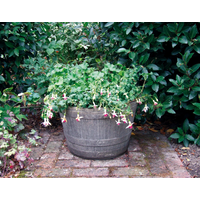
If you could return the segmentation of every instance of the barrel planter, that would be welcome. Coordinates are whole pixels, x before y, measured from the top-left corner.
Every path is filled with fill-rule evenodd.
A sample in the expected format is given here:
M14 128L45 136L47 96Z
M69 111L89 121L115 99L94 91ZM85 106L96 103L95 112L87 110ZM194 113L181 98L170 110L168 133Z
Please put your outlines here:
M109 159L114 158L122 154L126 151L128 147L132 129L125 129L129 125L122 123L119 125L116 124L117 117L111 119L108 117L105 118L103 114L103 109L99 110L95 109L83 109L85 108L79 110L79 114L82 118L78 123L76 120L77 115L77 111L75 107L71 107L67 109L66 114L67 123L63 123L64 135L65 135L68 147L71 153L82 158L91 159ZM128 117L132 123L133 122L137 106L137 102L131 102L130 105L134 115ZM60 113L61 118L64 116Z

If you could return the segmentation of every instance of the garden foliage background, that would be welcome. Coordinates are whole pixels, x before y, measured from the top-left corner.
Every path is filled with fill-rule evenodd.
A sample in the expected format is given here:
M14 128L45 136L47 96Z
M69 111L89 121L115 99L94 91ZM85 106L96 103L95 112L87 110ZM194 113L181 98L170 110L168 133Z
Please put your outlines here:
M7 159L12 156L16 155L18 147L16 145L17 138L12 138L20 131L24 129L19 120L27 118L20 113L20 106L35 105L42 100L47 93L49 82L46 75L56 62L69 63L80 63L85 60L92 66L99 67L108 61L115 64L120 63L128 67L142 65L142 73L151 73L146 82L144 90L145 93L156 93L160 104L155 111L152 108L147 115L142 115L140 111L144 105L139 105L136 120L139 123L145 123L148 118L155 120L158 118L170 117L177 115L180 119L181 124L177 124L177 131L169 137L177 139L187 147L190 142L200 145L200 69L200 63L199 59L200 49L200 24L195 22L131 22L107 22L93 23L91 22L77 23L17 22L0 22L0 56L0 122L3 121L7 131L6 136L1 136L1 153L0 157ZM24 159L15 156L18 162L22 163ZM20 93L26 94L20 98L16 95ZM11 153L5 158L4 153L10 151ZM12 119L8 120L9 117L15 119L15 123L11 123ZM9 141L10 143L6 145L4 141ZM3 161L0 165L4 166Z

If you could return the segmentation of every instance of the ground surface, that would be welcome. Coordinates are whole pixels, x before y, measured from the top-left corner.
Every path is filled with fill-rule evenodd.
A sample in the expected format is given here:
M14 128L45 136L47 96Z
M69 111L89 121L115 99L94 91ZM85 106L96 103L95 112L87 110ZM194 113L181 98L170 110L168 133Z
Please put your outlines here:
M150 123L146 126L138 127L142 131L134 131L135 135L131 136L131 139L128 151L123 155L110 161L93 161L85 160L71 154L68 149L62 130L62 126L58 117L51 121L52 126L47 128L42 127L41 123L42 123L39 112L35 117L29 117L29 121L24 123L27 129L36 129L42 137L41 140L41 144L37 147L32 148L33 152L31 154L35 160L33 164L29 169L30 170L24 172L24 177L89 177L114 177L185 177L200 178L200 147L191 144L187 149L181 144L177 144L175 139L170 141L166 138L171 134L162 131L168 128L173 128L173 124L170 122L171 126L159 122L154 124Z
M52 130L42 131L38 134L41 135L41 144L34 148L33 146L31 156L35 160L31 166L30 166L17 177L48 178L46 177L57 178L98 178L102 177L107 178L111 177L112 178L190 178L190 175L179 158L176 151L174 151L166 137L159 133L152 133L149 131L140 131L132 135L128 149L124 154L114 159L106 160L89 160L80 158L70 153L69 151L62 131L56 131Z
M190 144L189 147L185 147L181 144L177 144L175 141L171 141L170 143L172 147L176 152L178 156L184 165L187 170L190 174L192 178L200 178L200 147L197 146L193 144Z

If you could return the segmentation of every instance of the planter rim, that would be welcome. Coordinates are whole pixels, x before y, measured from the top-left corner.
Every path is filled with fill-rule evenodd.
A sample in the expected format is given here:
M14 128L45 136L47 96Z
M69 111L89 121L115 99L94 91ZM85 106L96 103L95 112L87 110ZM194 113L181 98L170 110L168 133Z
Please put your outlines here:
M109 117L104 117L103 113L104 111L104 110L102 107L99 111L96 107L96 109L92 108L91 109L87 108L82 108L78 109L75 107L68 107L66 111L66 118L69 114L71 118L75 118L77 117L77 113L79 113L79 116L82 117L84 117L80 120L87 119L98 119L96 120L103 119L107 118ZM131 107L135 107L136 106L137 108L137 103L135 101L131 101L131 103L130 101ZM62 117L63 115L63 113L59 113L61 114ZM117 118L119 117L114 117Z

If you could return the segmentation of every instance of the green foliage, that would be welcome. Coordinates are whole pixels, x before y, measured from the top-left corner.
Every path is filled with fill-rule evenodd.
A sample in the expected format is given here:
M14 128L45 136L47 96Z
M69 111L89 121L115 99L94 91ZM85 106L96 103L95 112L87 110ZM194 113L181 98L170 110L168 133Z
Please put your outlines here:
M21 124L22 119L27 119L26 116L20 113L20 105L23 101L23 98L19 98L13 91L12 93L12 88L8 88L3 91L3 95L0 91L0 176L4 176L6 172L7 173L12 170L23 169L26 163L30 164L32 160L29 156L30 149L23 144L22 141L19 141L19 136L22 132L28 140L30 144L36 145L36 139L40 139L39 138L34 130L29 133L24 133L21 131L25 129L22 123Z
M147 79L148 74L142 72L142 68L135 67L127 68L121 65L122 64L115 65L107 63L97 70L95 67L90 67L87 62L82 62L84 63L78 65L70 64L62 65L64 64L56 64L49 72L47 76L50 81L48 89L49 94L44 98L45 106L44 113L43 117L47 119L48 117L52 117L52 110L61 112L65 112L68 106L72 107L83 108L104 108L104 111L110 113L115 111L119 117L122 112L124 116L128 116L131 112L129 107L127 107L131 101L136 101L141 103L145 103L145 107L144 111L148 110L147 102L149 102L149 106L158 100L152 95L143 94L144 85L138 85L139 78L146 77L143 79ZM160 103L159 105L150 107L161 107Z
M155 99L159 99L160 106L158 106L156 110L149 108L149 114L154 115L160 118L167 113L174 114L184 110L186 119L191 112L193 115L189 121L196 124L200 114L199 102L200 98L200 63L198 59L200 52L200 38L199 34L200 24L195 22L175 22L171 23L165 22L158 23L152 22L124 22L90 23L86 22L82 23L57 23L0 23L0 49L1 55L0 62L0 82L2 90L11 85L19 90L27 91L31 93L23 96L22 100L27 103L28 101L36 103L40 97L44 97L47 92L47 88L52 86L47 75L51 71L55 71L54 66L58 63L79 65L85 61L99 72L104 64L108 62L114 64L121 64L129 68L136 67L138 75L138 85L142 86L144 82L143 94L153 94ZM137 115L137 120L144 121L145 116ZM60 78L58 82L60 86L64 80ZM140 73L147 74L147 76L139 77ZM143 105L138 105L139 109L143 109ZM198 136L193 135L196 141ZM62 106L63 101L59 102ZM25 58L29 58L24 62Z
M118 63L123 63L128 67L132 65L143 65L143 72L152 73L148 78L145 85L144 92L151 93L157 92L157 97L164 107L156 109L155 113L158 118L162 117L167 112L171 114L175 114L181 110L185 109L185 113L192 111L195 116L191 120L199 119L200 112L199 108L200 90L200 69L199 71L200 63L198 58L200 53L200 37L199 35L200 23L186 23L182 22L164 23L145 22L145 23L130 22L116 23L117 22L106 25L106 23L101 23L102 30L107 37L106 43L108 43L110 53L107 57L107 59L116 58L111 61Z
M36 57L38 50L42 51L42 49L47 37L46 31L44 28L44 23L33 23L29 22L25 23L19 22L10 22L2 23L1 21L0 26L0 79L1 91L8 87L14 87L14 90L21 91L26 89L26 87L31 85L32 83L25 71L22 65L25 58L32 57Z
M172 134L169 138L177 139L179 144L180 143L183 142L184 145L187 146L188 146L190 142L192 142L200 146L200 120L197 121L196 124L190 124L188 120L189 119L186 119L183 124L183 126L182 128L178 127L175 133Z

